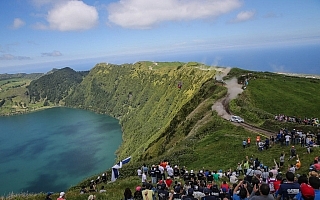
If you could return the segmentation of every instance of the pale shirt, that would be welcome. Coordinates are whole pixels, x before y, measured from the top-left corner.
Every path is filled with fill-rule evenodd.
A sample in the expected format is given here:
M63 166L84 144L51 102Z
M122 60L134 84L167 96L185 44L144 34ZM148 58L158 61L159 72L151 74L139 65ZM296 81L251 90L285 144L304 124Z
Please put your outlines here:
M142 182L146 182L147 178L144 172L142 175Z

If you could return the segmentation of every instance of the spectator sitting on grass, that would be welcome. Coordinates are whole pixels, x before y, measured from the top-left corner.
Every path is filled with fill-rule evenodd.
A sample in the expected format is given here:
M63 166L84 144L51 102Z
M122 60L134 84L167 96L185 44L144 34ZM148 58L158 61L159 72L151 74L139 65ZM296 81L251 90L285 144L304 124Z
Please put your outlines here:
M100 191L99 189L99 193L106 193L106 191L104 187L104 185L102 185Z

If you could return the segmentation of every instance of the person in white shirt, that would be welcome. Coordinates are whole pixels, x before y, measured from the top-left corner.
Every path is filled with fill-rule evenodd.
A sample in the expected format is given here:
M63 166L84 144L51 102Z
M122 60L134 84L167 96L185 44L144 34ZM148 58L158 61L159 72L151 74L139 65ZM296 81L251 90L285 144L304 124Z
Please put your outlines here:
M137 169L137 174L139 178L142 178L142 171L139 167L139 169Z
M146 183L147 181L147 177L145 173L144 171L142 174L142 179L141 177L142 183Z

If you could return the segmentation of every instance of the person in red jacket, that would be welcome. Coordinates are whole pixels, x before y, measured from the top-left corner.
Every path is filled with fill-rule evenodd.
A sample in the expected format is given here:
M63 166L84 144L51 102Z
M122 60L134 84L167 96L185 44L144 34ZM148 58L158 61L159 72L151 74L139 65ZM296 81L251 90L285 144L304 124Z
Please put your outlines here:
M165 179L165 183L168 189L169 187L170 189L170 185L171 186L173 181L172 180L170 176L167 176L166 181Z

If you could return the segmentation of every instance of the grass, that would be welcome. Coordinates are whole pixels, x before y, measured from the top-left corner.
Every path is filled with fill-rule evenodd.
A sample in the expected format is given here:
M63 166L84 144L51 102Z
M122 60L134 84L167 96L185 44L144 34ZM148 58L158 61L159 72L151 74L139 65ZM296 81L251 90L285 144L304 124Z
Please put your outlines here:
M272 145L270 149L260 152L257 149L254 143L256 137L259 133L250 132L221 118L214 112L208 111L208 102L213 102L221 96L226 91L218 89L208 98L204 99L205 103L195 109L198 111L186 117L187 121L179 122L172 127L173 132L169 132L170 136L165 136L159 141L166 141L166 150L163 154L151 157L140 161L134 162L124 165L120 172L121 178L115 182L110 184L104 184L107 191L105 194L97 194L98 199L118 200L122 198L124 189L128 187L133 191L136 186L140 184L140 180L136 175L136 169L142 166L144 162L148 165L156 164L163 159L167 159L173 163L182 166L186 166L187 169L196 171L202 169L214 170L236 168L238 162L245 160L246 156L259 159L264 164L268 166L274 166L273 159L279 161L280 153L286 153L288 159L290 147L277 145ZM320 94L317 89L320 84L320 80L290 77L268 73L253 73L247 89L235 100L230 103L230 108L234 113L244 117L246 121L271 130L277 130L281 127L294 128L298 125L290 123L279 123L273 120L273 115L281 113L289 115L316 117L320 115L320 107L315 103L320 101ZM320 154L320 148L314 148L314 152L310 154L306 154L306 148L296 145L297 153L302 161L302 168L296 173L303 174L308 173L308 169L314 158ZM67 192L67 200L88 199L88 194L80 195L79 192L82 185L88 185L88 181L97 177L89 177L88 179L71 188ZM45 194L41 193L39 194L13 194L6 199L44 199ZM251 138L252 144L250 147L243 149L242 144L242 140L248 137ZM234 75L240 76L248 71L244 72L237 68L235 72L231 71ZM310 126L300 126L305 131L309 130L316 131ZM150 149L155 148L164 148L158 144L154 145L150 145ZM286 161L284 165L295 164L295 160ZM57 198L58 193L54 193L53 199ZM175 66L179 66L179 63L171 63ZM153 63L143 63L147 66ZM201 124L201 126L192 126L196 124ZM285 172L286 168L281 171ZM161 65L166 63L158 63ZM182 113L179 114L184 117Z

